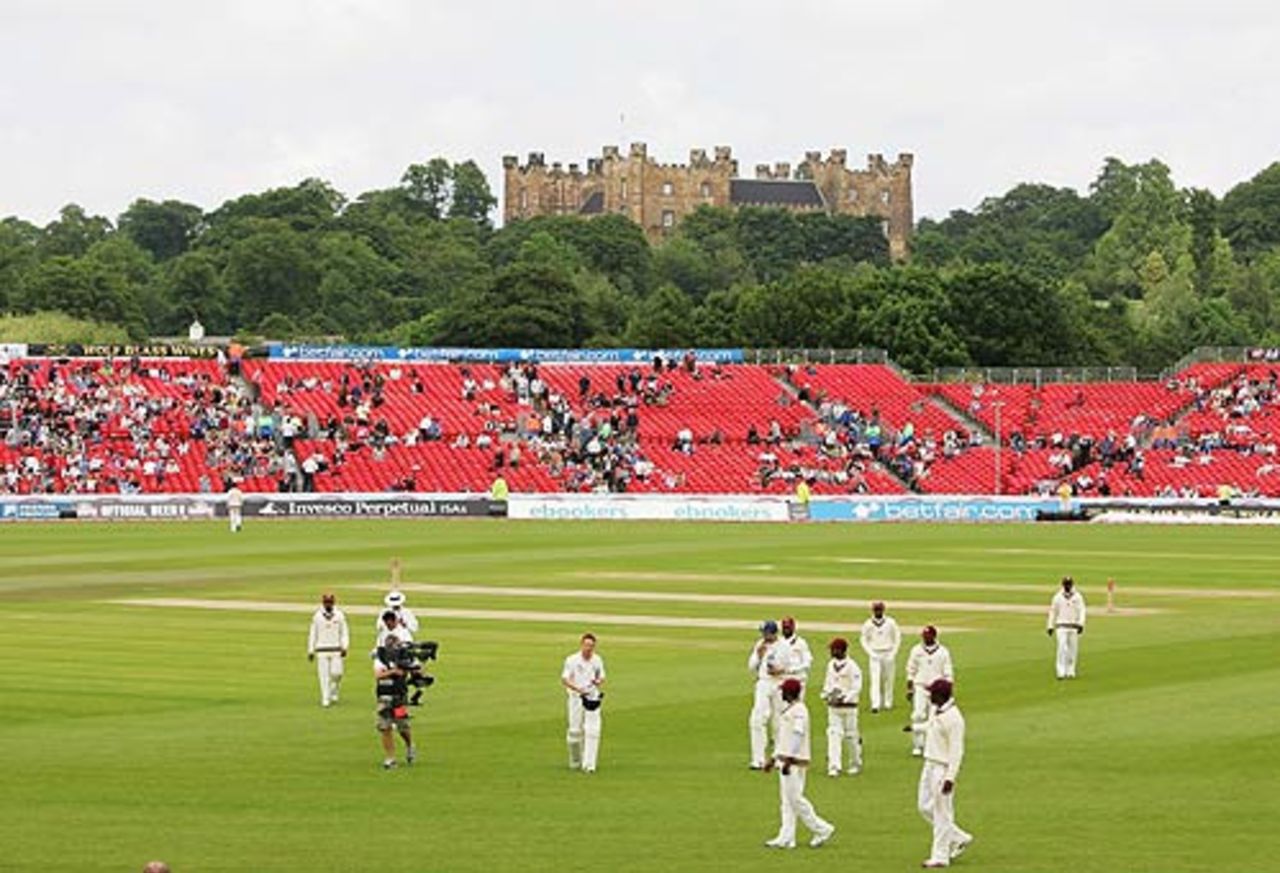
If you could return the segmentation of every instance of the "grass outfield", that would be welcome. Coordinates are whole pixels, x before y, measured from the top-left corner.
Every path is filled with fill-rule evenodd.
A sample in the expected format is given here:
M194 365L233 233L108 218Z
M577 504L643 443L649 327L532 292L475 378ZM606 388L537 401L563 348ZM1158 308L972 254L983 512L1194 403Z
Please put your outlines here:
M978 840L956 867L984 871L1226 871L1276 869L1270 825L1280 811L1275 776L1280 755L1280 539L1272 530L997 526L740 526L625 523L383 522L250 522L238 537L214 523L0 526L0 870L132 871L158 856L180 873L199 871L522 870L663 870L914 869L927 854L930 833L913 808L919 764L909 756L904 709L862 718L867 770L857 778L810 777L808 795L839 830L829 845L780 857L760 846L777 829L777 780L746 770L750 629L666 627L655 617L758 621L791 610L818 656L831 634L806 625L860 625L868 599L884 597L906 631L936 622L953 654L970 739L957 793L958 819ZM414 769L380 770L368 661L374 618L350 614L354 648L340 706L323 711L305 648L308 615L323 588L336 589L341 607L378 604L393 554L402 557L410 606L426 613L422 637L441 641L440 680L414 725L423 759ZM560 664L584 626L556 619L563 613L590 613L610 676L599 774L589 777L566 769ZM1063 572L1074 573L1092 608L1076 683L1056 683L1043 612ZM120 604L173 598L295 604L299 612ZM1126 614L1103 614L1105 577L1116 576ZM815 758L825 752L825 717L812 694ZM741 596L792 598L795 608L732 601ZM654 592L713 596L655 599Z

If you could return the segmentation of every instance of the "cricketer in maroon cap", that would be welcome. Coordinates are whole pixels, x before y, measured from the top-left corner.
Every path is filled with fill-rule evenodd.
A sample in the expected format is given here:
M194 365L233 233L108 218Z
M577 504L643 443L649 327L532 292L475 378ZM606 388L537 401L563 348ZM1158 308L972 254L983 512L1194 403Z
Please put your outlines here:
M936 678L927 687L933 709L924 728L924 761L918 790L918 811L933 828L930 855L921 865L926 868L945 868L969 847L974 837L955 823L954 800L956 783L965 751L965 721L953 697L953 681L948 678Z
M916 729L912 731L912 756L921 757L924 752L924 741L923 726L929 715L929 696L916 691L926 691L936 679L955 680L950 652L938 639L938 632L935 626L929 625L921 629L921 642L914 646L909 655L906 668L906 682L907 696L912 705L911 720Z

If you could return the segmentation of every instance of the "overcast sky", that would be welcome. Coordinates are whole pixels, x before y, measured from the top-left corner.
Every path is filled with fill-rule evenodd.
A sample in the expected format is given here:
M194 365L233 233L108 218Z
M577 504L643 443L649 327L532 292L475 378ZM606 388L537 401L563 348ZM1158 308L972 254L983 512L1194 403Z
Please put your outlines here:
M558 2L554 0L0 0L0 216L16 214L43 225L68 201L113 218L136 197L179 198L212 209L231 196L319 176L349 195L395 184L405 165L437 155L478 160L499 195L502 154L543 151L549 160L584 162L605 144L644 141L661 161L684 161L690 148L731 144L746 175L757 162L800 161L805 150L844 147L859 164L866 153L915 152L917 215L939 217L1028 179L1085 189L1107 154L1136 162L1156 155L1171 165L1178 183L1222 192L1280 157L1280 114L1275 107L1280 71L1280 4L1267 0L876 0Z

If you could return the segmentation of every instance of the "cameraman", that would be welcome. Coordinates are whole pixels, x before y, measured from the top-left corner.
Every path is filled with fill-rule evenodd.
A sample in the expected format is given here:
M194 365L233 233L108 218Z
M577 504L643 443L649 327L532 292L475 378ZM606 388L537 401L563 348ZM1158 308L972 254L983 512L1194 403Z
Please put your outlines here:
M377 649L373 667L376 682L377 710L376 728L379 732L384 753L383 768L390 770L396 767L395 744L392 735L393 728L398 731L405 744L406 764L412 765L416 757L416 751L412 739L407 697L408 689L407 676L409 671L400 665L400 650L403 644L399 636L395 634L388 634Z

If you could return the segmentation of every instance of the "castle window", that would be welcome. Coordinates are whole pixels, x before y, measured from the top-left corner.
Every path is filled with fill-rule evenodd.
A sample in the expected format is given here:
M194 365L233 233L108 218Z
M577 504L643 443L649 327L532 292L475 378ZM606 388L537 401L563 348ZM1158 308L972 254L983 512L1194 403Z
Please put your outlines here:
M662 184L662 194L665 196L670 196L674 194L674 186L672 182L668 181L664 181Z
M526 210L528 206L528 197L527 190L523 187L519 189L518 201L520 210Z
M620 194L622 199L625 200L628 195L628 184L627 179L623 178L621 181L621 185Z
M700 184L700 195L704 198L709 198L712 194L711 184L705 181Z
M662 213L662 227L665 229L670 229L674 227L675 223L675 212L672 210L664 210Z
M882 191L880 195L880 199L883 204L888 204L890 199L890 193L887 191Z
M850 188L848 192L848 200L851 202L857 202L859 198L859 194L857 188Z

